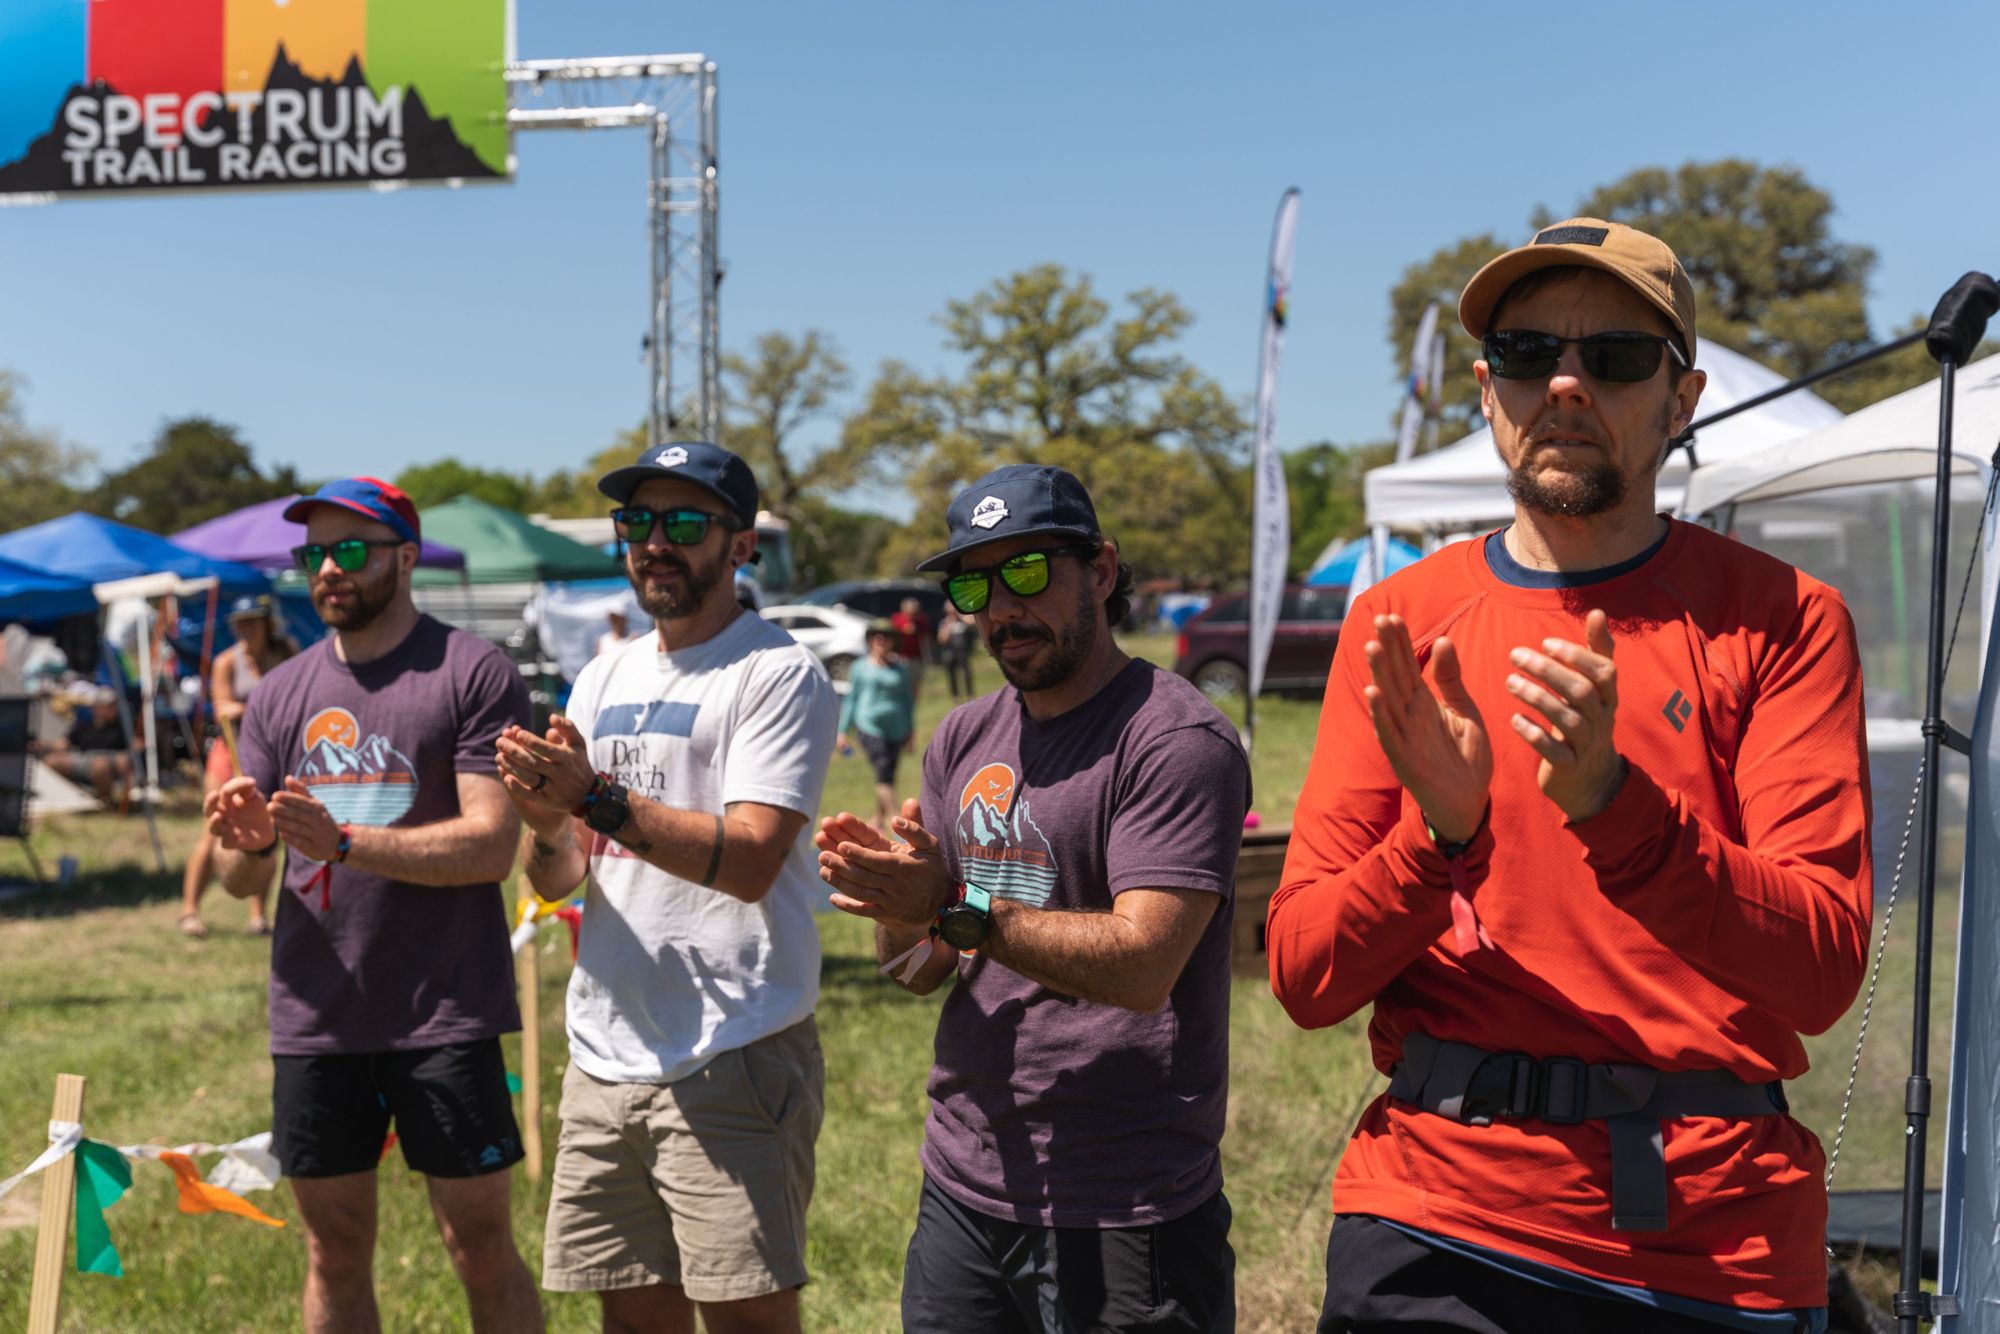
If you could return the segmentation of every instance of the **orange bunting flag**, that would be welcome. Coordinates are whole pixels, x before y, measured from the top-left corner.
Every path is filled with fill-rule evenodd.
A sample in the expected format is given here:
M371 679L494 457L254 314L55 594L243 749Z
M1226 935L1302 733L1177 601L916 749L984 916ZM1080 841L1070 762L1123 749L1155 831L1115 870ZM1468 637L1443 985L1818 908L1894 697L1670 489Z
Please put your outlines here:
M159 1161L169 1167L176 1177L179 1211L185 1214L220 1212L234 1214L271 1227L284 1227L285 1223L264 1213L239 1195L203 1181L193 1160L185 1154L164 1150L158 1155Z

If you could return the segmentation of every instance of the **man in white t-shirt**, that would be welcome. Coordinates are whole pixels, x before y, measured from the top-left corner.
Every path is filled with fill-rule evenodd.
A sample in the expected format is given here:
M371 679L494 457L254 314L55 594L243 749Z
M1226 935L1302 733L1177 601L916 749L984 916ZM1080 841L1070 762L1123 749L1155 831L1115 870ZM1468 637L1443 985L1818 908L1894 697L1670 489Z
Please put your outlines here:
M503 781L527 824L524 858L535 892L553 901L589 880L566 1016L571 1054L547 1225L543 1285L553 1291L598 1291L605 1330L693 1330L696 1307L710 1333L799 1330L798 1288L806 1281L804 1231L825 1078L814 1021L821 953L812 910L821 893L805 826L817 807L835 737L837 697L819 662L784 632L737 605L732 574L755 552L756 481L742 459L710 443L657 445L603 478L631 582L658 631L590 661L545 736L510 728L497 744Z

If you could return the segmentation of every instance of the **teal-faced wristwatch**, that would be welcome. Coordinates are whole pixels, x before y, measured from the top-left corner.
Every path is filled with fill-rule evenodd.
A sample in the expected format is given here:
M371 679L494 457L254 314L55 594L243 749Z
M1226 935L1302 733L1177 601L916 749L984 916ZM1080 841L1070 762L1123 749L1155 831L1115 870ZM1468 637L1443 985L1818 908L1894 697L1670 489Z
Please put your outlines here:
M940 939L953 948L962 951L975 950L986 941L991 929L991 895L986 889L965 881L960 887L960 898L939 911L936 927Z

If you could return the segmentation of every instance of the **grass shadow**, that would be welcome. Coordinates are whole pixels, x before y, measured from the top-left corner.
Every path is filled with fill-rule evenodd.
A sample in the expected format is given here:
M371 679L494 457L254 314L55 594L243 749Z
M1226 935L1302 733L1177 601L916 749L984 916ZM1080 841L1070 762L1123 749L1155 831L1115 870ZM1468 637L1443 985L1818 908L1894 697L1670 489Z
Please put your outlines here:
M78 875L67 889L60 888L52 877L46 888L0 900L0 920L64 917L107 908L129 908L165 900L178 900L182 894L181 871L170 864L167 873L131 864Z
M0 921L68 916L106 908L129 908L179 898L184 867L200 827L193 808L172 793L159 809L160 854L157 858L144 815L137 810L123 817L104 813L53 817L36 822L25 850L17 840L0 840L0 884L23 888L0 897ZM59 865L66 855L78 864L68 888L59 887ZM35 885L33 866L39 865L47 885Z

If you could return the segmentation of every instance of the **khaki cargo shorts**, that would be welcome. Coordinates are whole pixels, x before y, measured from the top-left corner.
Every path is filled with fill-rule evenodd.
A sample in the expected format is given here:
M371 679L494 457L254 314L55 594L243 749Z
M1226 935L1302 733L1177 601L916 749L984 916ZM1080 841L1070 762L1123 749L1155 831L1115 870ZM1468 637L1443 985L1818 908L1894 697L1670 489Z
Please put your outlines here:
M797 1287L805 1283L805 1220L814 1182L814 1147L823 1116L824 1064L815 1022L811 1016L790 1028L719 1056L682 1080L663 1085L602 1082L571 1065L563 1083L561 1129L547 1218L542 1283L550 1291L606 1291L663 1283L680 1285L693 1302L731 1302Z

